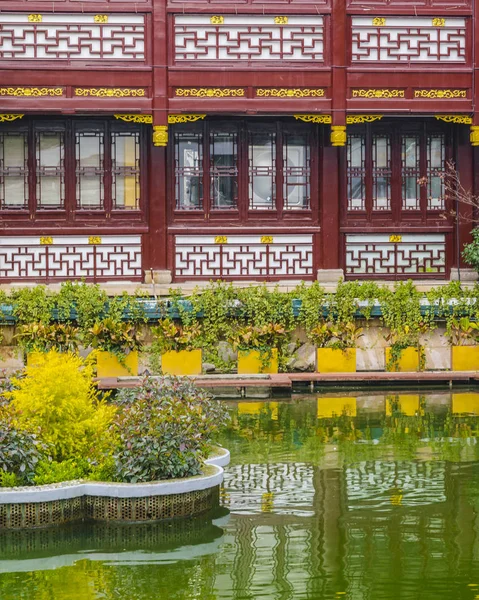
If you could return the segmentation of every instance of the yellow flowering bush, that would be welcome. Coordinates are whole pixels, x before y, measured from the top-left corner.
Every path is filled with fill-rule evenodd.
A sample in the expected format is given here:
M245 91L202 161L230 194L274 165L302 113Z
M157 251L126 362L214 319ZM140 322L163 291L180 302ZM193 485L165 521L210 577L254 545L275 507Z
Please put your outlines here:
M94 460L102 455L112 447L113 443L109 429L116 411L114 407L101 400L92 378L92 368L79 357L71 353L61 354L54 350L44 354L39 363L34 366L26 367L26 377L12 380L14 389L6 394L9 398L13 421L20 429L38 434L40 439L50 445L52 458L59 461L80 457Z

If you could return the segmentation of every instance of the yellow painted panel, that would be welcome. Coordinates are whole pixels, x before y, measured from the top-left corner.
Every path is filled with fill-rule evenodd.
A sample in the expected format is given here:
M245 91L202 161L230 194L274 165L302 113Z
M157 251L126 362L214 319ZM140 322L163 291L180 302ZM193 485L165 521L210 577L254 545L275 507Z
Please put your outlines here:
M407 416L413 416L420 413L420 399L419 395L404 395L400 394L392 398L398 400L398 410L403 414ZM392 414L391 405L391 399L387 397L386 402L386 415L390 416Z
M273 374L278 373L278 354L277 349L272 349L272 355L269 364L264 368L262 367L260 351L252 350L248 352L238 352L238 374L255 374L262 373Z
M457 371L474 371L479 370L479 346L452 346L452 370Z
M335 416L340 416L345 414L354 418L357 414L357 401L356 397L321 397L317 399L317 418L329 418Z
M331 348L317 348L317 372L324 373L356 372L356 349L348 349L344 351Z
M202 371L202 353L201 349L198 349L189 351L185 350L176 352L177 351L170 351L163 354L161 358L162 374L169 375L185 376L188 375L199 375Z
M456 414L474 414L479 415L479 393L452 393L452 412Z
M390 370L397 372L402 372L419 371L419 353L417 348L413 347L409 347L402 350L401 355L399 361L399 368L394 368ZM391 350L390 348L385 348L386 356L386 368L389 362Z
M138 376L138 352L134 351L125 356L125 365L121 364L116 356L108 352L102 351L97 351L97 377L102 378L133 376Z

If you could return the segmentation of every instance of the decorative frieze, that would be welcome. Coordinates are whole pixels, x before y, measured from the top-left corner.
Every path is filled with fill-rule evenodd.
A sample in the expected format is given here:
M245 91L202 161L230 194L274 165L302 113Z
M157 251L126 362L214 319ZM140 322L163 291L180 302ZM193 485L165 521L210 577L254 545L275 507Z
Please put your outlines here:
M10 122L23 118L24 114L0 114L0 123L5 122Z
M206 114L172 114L168 116L168 123L171 124L186 123L191 122L195 122L199 120L203 120L206 116Z
M153 119L152 115L132 114L115 114L114 117L119 120L122 120L126 122L145 124L153 124Z
M414 98L439 99L448 99L467 98L467 90L455 89L418 89L414 91Z
M346 125L359 124L368 123L373 122L377 120L381 120L383 117L383 115L348 115L346 118Z
M75 88L74 93L75 96L87 96L100 98L137 97L146 97L146 90L143 88Z
M443 121L447 123L462 124L471 125L473 121L471 116L465 115L435 115L435 119Z
M386 99L405 98L405 89L370 88L368 89L353 89L351 92L351 98L367 98Z
M457 17L437 17L432 19L428 17L406 16L399 17L393 16L386 19L377 17L371 21L371 17L363 16L354 16L352 20L352 63L356 62L445 63L466 63L466 19Z
M168 117L168 123L173 124L195 122L204 119L206 116L206 114L169 114ZM122 120L126 122L138 123L143 124L153 124L153 119L152 115L132 114L116 114L113 116L117 119Z
M295 114L294 117L295 119L310 123L323 124L332 124L332 119L331 115L313 114Z
M178 97L196 97L203 98L226 97L245 97L245 88L175 88L175 94Z
M324 18L319 15L272 16L274 15L233 15L229 14L221 17L204 15L176 15L174 23L175 57L176 62L187 61L309 61L322 62L324 58Z
M255 91L257 97L291 98L320 97L325 97L325 90L321 88L257 88Z
M145 16L137 13L119 14L112 13L107 15L81 13L50 13L45 14L7 13L1 12L0 17L0 59L7 60L25 59L36 60L88 60L145 61Z
M54 97L63 96L64 92L64 89L60 87L0 87L0 96L27 97L42 97L47 96Z

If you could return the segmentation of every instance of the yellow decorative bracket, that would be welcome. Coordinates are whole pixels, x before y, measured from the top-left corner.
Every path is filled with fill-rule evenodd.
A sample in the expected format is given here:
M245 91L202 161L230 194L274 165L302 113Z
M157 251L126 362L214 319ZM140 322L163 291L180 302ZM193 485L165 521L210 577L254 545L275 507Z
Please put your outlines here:
M154 146L163 147L167 146L168 142L168 126L153 126L153 136L152 140Z
M346 126L332 125L331 128L331 133L330 137L331 143L333 147L341 147L346 145L347 137L346 130Z
M475 147L479 146L479 126L473 124L470 128L470 142L473 147Z
M171 124L183 123L194 122L199 120L203 120L206 116L206 114L173 114L168 116L168 123Z
M346 117L346 124L349 125L367 123L373 122L377 120L381 120L383 117L383 115L350 115Z
M17 119L19 119L23 118L24 114L0 114L0 123L3 122L11 122Z
M309 122L319 124L332 124L332 119L331 115L309 114L296 114L292 116L297 120L301 120L305 122Z
M472 117L465 115L435 115L436 120L441 120L447 123L461 124L470 125L472 124Z
M114 114L114 118L127 122L147 124L153 124L153 119L152 115L130 114Z

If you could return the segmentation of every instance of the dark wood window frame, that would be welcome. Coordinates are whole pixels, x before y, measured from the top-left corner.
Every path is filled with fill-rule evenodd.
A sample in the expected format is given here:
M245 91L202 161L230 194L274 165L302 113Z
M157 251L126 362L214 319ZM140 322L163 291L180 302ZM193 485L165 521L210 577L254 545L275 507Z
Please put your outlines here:
M0 220L5 221L11 220L15 222L72 222L76 223L122 221L144 221L146 209L147 171L147 152L146 137L148 132L146 128L132 124L122 124L111 119L99 118L68 118L28 117L17 123L2 124L0 133L25 133L27 137L28 167L28 197L23 206L10 206L0 205ZM103 166L96 172L101 172L103 191L103 204L100 208L89 206L83 208L78 205L76 139L76 132L99 134L103 135L104 143ZM63 135L63 164L57 169L39 169L37 157L37 134L42 132L57 132ZM112 154L113 133L120 133L138 137L139 150L135 154L135 168L115 166ZM38 202L37 189L41 172L63 177L64 199L61 205L43 206ZM139 201L137 206L130 208L115 206L113 185L114 178L119 175L134 177L139 185L135 185L135 196Z
M232 119L227 120L221 119L213 119L191 124L179 124L172 127L169 149L169 178L168 189L170 222L222 223L241 224L254 226L260 223L287 222L293 224L317 224L319 217L319 205L320 183L319 165L321 164L320 149L321 128L315 125L276 119ZM223 132L235 132L237 141L237 206L214 208L212 196L211 135L212 131ZM250 196L249 137L252 132L273 132L276 141L274 153L274 200L272 209L251 208ZM307 137L307 159L309 163L309 180L304 187L309 191L309 207L305 209L287 208L284 201L285 176L288 172L283 159L283 146L288 136L293 136L303 134ZM182 168L178 163L178 140L182 135L196 132L201 138L200 163L191 168L202 181L196 186L201 189L202 199L198 208L181 209L178 205L178 175L182 175Z

